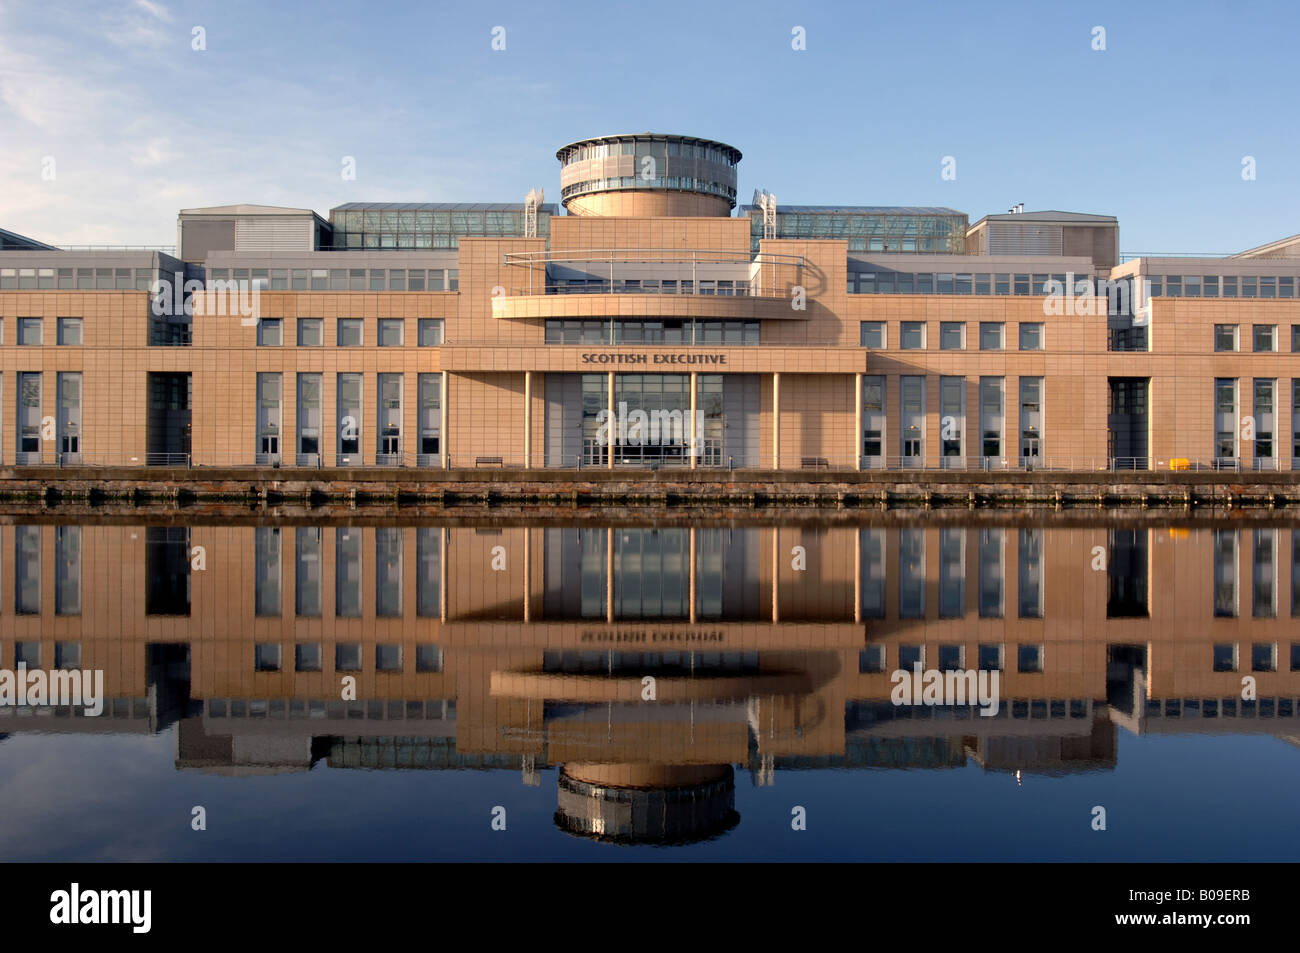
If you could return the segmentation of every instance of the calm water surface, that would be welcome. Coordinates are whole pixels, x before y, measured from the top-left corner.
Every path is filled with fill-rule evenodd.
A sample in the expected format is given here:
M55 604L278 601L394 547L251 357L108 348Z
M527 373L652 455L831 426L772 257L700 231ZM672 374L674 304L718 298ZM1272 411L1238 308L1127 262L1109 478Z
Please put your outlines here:
M167 524L8 522L0 528L0 668L102 670L106 700L98 718L74 708L0 706L0 860L870 859L875 860L1295 860L1300 851L1300 530L1287 523L1035 523L1036 516L975 519L845 525L482 525L384 520ZM987 718L972 704L895 704L895 671L997 672L998 714ZM206 830L193 830L194 808L205 812Z

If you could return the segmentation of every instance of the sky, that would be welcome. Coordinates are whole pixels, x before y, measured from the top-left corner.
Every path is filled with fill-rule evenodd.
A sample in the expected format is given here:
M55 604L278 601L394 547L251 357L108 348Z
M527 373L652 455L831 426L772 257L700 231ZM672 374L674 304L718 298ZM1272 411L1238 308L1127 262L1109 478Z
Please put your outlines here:
M764 187L782 204L929 205L955 207L974 221L1012 206L1116 215L1124 253L1230 253L1300 232L1300 126L1294 115L1300 6L1291 2L879 2L610 3L462 3L125 0L0 0L0 227L54 244L173 245L179 208L248 203L328 210L347 201L518 201L534 186L559 201L558 146L588 136L647 131L711 137L741 149L740 201Z

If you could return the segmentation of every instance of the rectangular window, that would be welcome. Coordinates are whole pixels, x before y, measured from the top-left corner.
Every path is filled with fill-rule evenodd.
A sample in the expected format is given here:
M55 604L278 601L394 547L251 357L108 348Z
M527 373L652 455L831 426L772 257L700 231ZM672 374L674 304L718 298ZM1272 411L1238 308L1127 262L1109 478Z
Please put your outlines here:
M940 528L939 533L939 603L938 610L940 618L961 618L965 613L965 528ZM941 648L941 662L944 654Z
M18 374L17 429L17 463L40 463L41 442L42 375L38 372L23 372Z
M295 527L295 614L299 617L320 617L322 601L322 572L321 529L317 527Z
M279 527L255 527L255 615L264 617L280 615L282 583L281 570L281 531Z
M62 670L72 670L81 669L81 642L55 642L55 668Z
M444 333L445 323L444 319L426 319L418 319L418 346L423 347L438 346L444 344Z
M297 392L298 466L313 466L320 463L322 419L322 375L318 373L299 373L297 377Z
M337 617L350 618L360 617L362 606L362 529L358 527L340 527L335 529L335 613Z
M303 347L318 347L323 345L323 319L317 318L300 318L297 322L297 345Z
M398 644L378 644L375 649L376 665L376 672L402 672L402 646Z
M358 373L340 373L337 377L337 433L336 452L339 465L360 465L362 406L362 375Z
M378 347L400 347L403 343L404 320L400 319L388 319L378 319Z
M859 529L862 614L865 619L884 619L886 615L886 531L882 529L864 529Z
M1043 323L1020 323L1019 328L1019 348L1023 351L1032 351L1043 350L1044 346L1043 335Z
M416 671L420 673L440 673L443 669L443 664L441 648L434 643L417 644Z
M346 642L335 644L335 669L339 672L360 672L362 668L362 648L360 643Z
M377 464L400 464L402 452L402 418L403 374L379 374L377 378L378 408L377 428L379 437Z
M83 344L83 318L57 318L57 340L59 346L79 346Z
M999 322L980 322L980 350L1003 350L1004 330L1004 324Z
M295 672L320 672L322 668L322 649L320 643L297 643L295 647Z
M419 429L419 456L416 465L425 466L435 463L432 458L440 454L442 373L429 373L418 375L418 395L419 405L417 425Z
M1214 616L1224 618L1236 617L1238 613L1237 604L1237 533L1233 530L1213 530L1213 576Z
M38 346L42 345L43 329L43 318L18 318L18 346Z
M1219 352L1229 352L1238 350L1238 326L1234 324L1215 324L1214 329L1214 351Z
M1234 672L1238 669L1237 643L1220 643L1212 645L1212 669L1216 672Z
M960 350L965 348L965 322L940 322L940 350Z
M258 401L256 412L257 437L256 462L261 465L277 465L280 461L280 448L282 413L282 375L278 373L260 373L255 376Z
M283 342L283 333L282 320L278 318L262 318L258 321L257 336L257 346L281 346Z
M1004 646L1000 644L978 644L978 669L985 671L1001 671L1004 667Z
M859 674L876 674L885 672L886 661L885 654L885 644L869 645L859 652Z
M401 527L378 527L375 531L376 573L376 617L396 618L402 615L403 597L402 588L403 536Z
M1000 528L979 530L978 545L979 601L979 617L984 618L999 618L1003 617L1004 569L1004 530Z
M1019 617L1023 619L1042 619L1044 612L1043 585L1043 531L1039 529L1020 529L1018 544L1019 570L1018 586L1019 608Z
M966 382L964 377L952 377L946 376L940 378L940 426L941 456L948 458L960 458L964 456L965 404Z
M255 671L262 672L277 672L281 670L281 646L277 643L255 643Z
M1276 351L1276 325L1253 325L1253 351L1258 352L1271 352Z
M436 618L440 616L441 608L441 587L442 537L443 532L442 528L418 528L416 542L417 581L417 616L423 618Z
M1001 458L1004 419L1003 403L1005 382L1002 377L980 377L980 405L981 453L984 458Z
M1231 460L1236 458L1237 436L1236 397L1237 383L1236 379L1215 379L1215 457L1222 460Z
M80 463L80 441L82 417L82 388L83 380L81 372L57 372L56 377L57 405L57 446L60 461L66 463Z
M1017 646L1018 668L1019 673L1040 673L1044 671L1044 647L1040 645L1022 645Z
M860 326L860 346L875 349L885 349L886 345L885 323L876 321L863 321Z
M1253 531L1252 592L1252 615L1256 618L1276 618L1277 564L1277 529L1257 529Z
M898 613L900 618L923 618L925 613L925 593L926 587L925 564L925 530L916 528L906 528L898 530L899 548L899 608Z
M337 345L341 347L348 346L361 346L363 342L363 319L349 319L339 318L337 324Z
M16 614L39 614L41 610L41 527L33 525L16 525L15 530L15 574L14 609Z
M900 348L904 350L917 350L925 348L925 324L921 322L902 322L900 336Z
M55 529L55 615L81 615L81 526L61 525Z

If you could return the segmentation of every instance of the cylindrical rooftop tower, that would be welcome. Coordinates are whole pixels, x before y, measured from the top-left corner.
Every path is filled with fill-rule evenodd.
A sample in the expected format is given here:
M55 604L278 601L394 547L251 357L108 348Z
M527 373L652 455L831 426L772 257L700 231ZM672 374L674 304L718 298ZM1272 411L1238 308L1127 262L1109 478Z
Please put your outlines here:
M737 168L742 152L721 142L693 137L646 133L589 138L571 143L556 151L561 164L561 199L568 212L575 215L632 217L728 217L736 204Z

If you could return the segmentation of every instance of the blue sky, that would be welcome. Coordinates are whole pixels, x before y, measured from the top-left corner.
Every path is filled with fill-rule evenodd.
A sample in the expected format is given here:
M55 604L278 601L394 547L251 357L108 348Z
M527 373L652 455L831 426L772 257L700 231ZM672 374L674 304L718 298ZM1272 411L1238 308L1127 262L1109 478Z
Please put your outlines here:
M0 0L0 227L56 243L173 244L178 208L243 202L327 209L344 201L518 201L534 185L558 200L557 146L589 135L648 130L714 137L742 149L741 200L763 186L787 204L948 205L977 218L1013 205L1118 215L1124 252L1232 252L1300 231L1300 133L1293 113L1300 14L1291 3L1168 2L654 3L177 2L173 0ZM956 158L956 180L940 178L945 155ZM505 51L491 49L494 26L505 27ZM1105 27L1105 51L1092 50L1093 27ZM356 158L356 180L340 175L345 155ZM806 30L806 50L790 48L795 26ZM1256 179L1241 177L1245 156L1255 159ZM193 29L205 31L206 49L192 50ZM46 156L54 158L54 180L41 177Z

